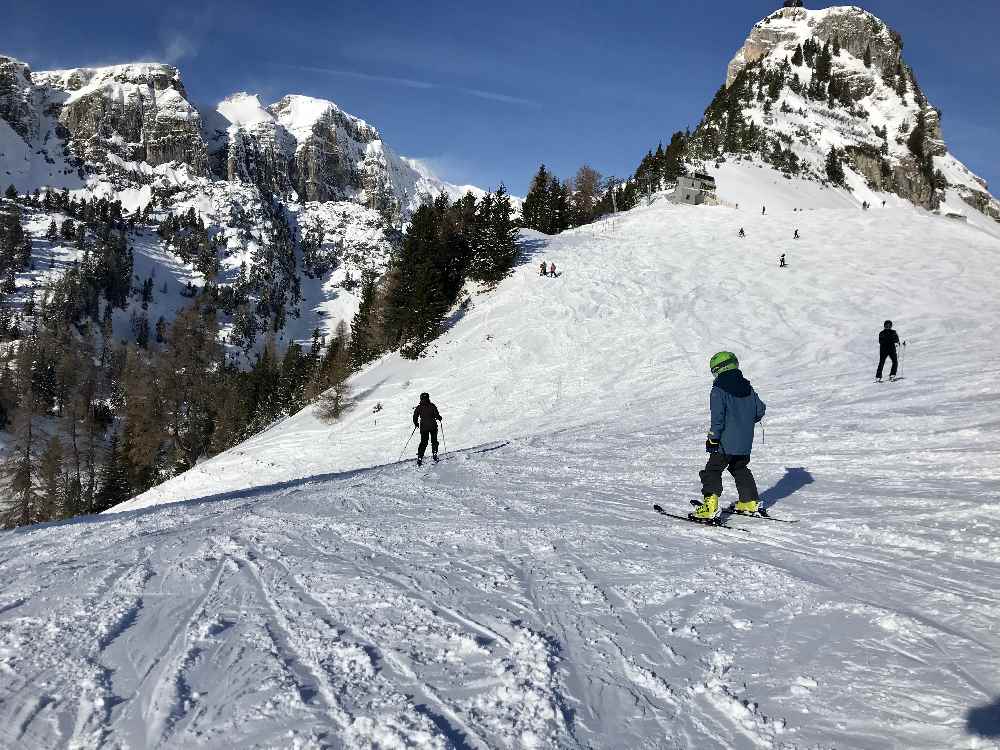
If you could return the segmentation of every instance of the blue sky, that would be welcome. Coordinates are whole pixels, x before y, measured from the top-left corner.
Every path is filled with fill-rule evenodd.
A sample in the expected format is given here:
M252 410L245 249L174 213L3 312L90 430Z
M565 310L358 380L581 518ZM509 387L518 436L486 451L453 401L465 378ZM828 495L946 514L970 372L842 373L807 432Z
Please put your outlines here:
M585 160L605 174L629 175L645 151L677 130L696 123L724 77L726 65L754 23L782 4L776 0L709 3L641 0L607 3L508 0L500 3L289 0L285 3L213 2L182 0L148 3L95 0L85 3L54 0L44 3L8 3L0 52L24 59L36 70L143 60L167 61L180 67L192 100L212 103L236 91L258 92L267 103L289 92L328 98L380 128L387 142L402 154L425 159L448 180L491 187L502 181L515 193L523 194L540 161L567 177ZM929 0L874 0L864 5L903 34L906 55L930 100L943 110L944 136L958 157L1000 189L1000 96L1000 48L993 39L1000 26L1000 3Z

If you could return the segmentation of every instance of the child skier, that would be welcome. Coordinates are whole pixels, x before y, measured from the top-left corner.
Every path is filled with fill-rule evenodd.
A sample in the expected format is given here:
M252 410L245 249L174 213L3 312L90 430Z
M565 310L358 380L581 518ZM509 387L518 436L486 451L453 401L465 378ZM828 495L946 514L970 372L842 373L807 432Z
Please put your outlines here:
M554 262L550 264L550 275L551 277L555 277L557 276L556 269L556 265Z
M703 501L690 516L695 521L711 522L720 516L719 497L723 491L722 472L727 469L735 480L738 498L733 511L742 514L762 514L755 480L749 467L755 424L764 417L766 407L739 368L738 358L732 353L724 351L713 356L710 361L711 372L715 378L710 394L711 428L706 441L706 450L710 455L704 470L700 472Z
M540 265L540 275L545 276L547 276L547 266L545 261L542 261Z

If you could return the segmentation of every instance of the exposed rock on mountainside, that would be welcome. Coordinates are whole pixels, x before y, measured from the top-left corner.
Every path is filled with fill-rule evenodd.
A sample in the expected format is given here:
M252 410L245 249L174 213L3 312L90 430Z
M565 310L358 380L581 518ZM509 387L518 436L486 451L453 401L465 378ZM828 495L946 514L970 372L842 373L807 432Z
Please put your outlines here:
M940 112L927 100L912 69L904 62L902 37L881 20L857 6L846 6L817 10L785 6L758 23L729 64L726 79L692 138L692 152L695 157L714 160L727 155L758 155L788 173L809 175L822 180L840 181L839 164L845 166L844 187L865 185L875 190L894 193L924 208L958 211L966 204L1000 221L1000 204L988 193L985 182L973 174L949 152L942 133Z
M8 57L0 56L0 119L5 120L16 133L25 139L33 138L39 129L38 117L31 98L32 86L30 69L26 64Z
M176 68L158 64L135 64L93 69L86 68L35 74L34 83L49 88L49 99L59 110L58 120L69 132L71 143L77 155L85 161L103 164L110 153L125 161L145 162L153 166L174 162L186 164L194 175L206 175L208 166L206 148L201 138L200 115L187 100L187 95Z

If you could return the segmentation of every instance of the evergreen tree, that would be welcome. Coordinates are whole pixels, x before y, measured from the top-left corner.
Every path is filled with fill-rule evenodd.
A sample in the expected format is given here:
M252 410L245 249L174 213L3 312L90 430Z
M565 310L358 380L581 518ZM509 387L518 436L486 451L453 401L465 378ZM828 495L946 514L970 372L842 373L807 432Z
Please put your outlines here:
M548 193L551 177L543 163L534 177L522 206L522 220L525 227L546 233L548 224L547 215L549 203Z
M96 495L94 508L95 512L101 512L128 500L131 496L131 489L129 483L129 472L127 462L121 448L119 435L117 431L111 435L105 460L100 475L99 488Z
M832 55L829 42L827 42L819 52L816 57L815 77L821 82L826 82L830 80L832 73Z
M866 68L871 68L873 62L872 57L871 44L869 43L866 47L864 54L863 61Z
M4 195L8 200L16 201L18 197L17 191L13 184L10 184L7 188Z
M907 78L905 69L900 66L898 70L896 82L896 92L904 101L909 90Z
M513 267L517 259L516 228L512 217L513 209L505 188L502 184L496 192L486 195L479 203L473 220L472 233L469 240L473 248L468 273L470 279L489 284L495 284L505 277Z
M381 317L378 302L377 275L369 269L362 277L360 305L352 321L350 340L350 356L355 366L361 367L375 359L381 352L381 342L382 334Z
M562 182L553 174L549 182L548 195L547 220L546 225L548 234L557 234L572 226L571 219L570 190L568 182Z
M919 160L924 160L924 143L926 136L926 131L925 118L923 112L918 112L915 126L907 139L907 146L911 153Z
M839 152L835 148L831 148L826 160L825 169L827 176L831 182L837 185L843 185L846 178Z
M834 57L839 57L841 53L841 45L839 35L835 35L834 38L832 48L832 53Z
M799 67L803 65L804 61L804 57L803 50L801 44L798 44L791 60L792 65Z

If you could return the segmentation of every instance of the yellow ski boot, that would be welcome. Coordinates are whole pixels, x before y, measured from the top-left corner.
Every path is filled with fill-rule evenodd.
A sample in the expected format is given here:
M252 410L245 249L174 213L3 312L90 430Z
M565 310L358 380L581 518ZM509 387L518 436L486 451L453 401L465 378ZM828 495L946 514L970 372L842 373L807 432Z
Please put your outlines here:
M719 506L719 498L715 494L704 498L703 502L696 510L691 513L689 517L694 520L704 522L712 522L720 517L721 513Z
M758 515L761 511L759 502L756 500L740 500L735 505L733 509L735 513L745 515Z

